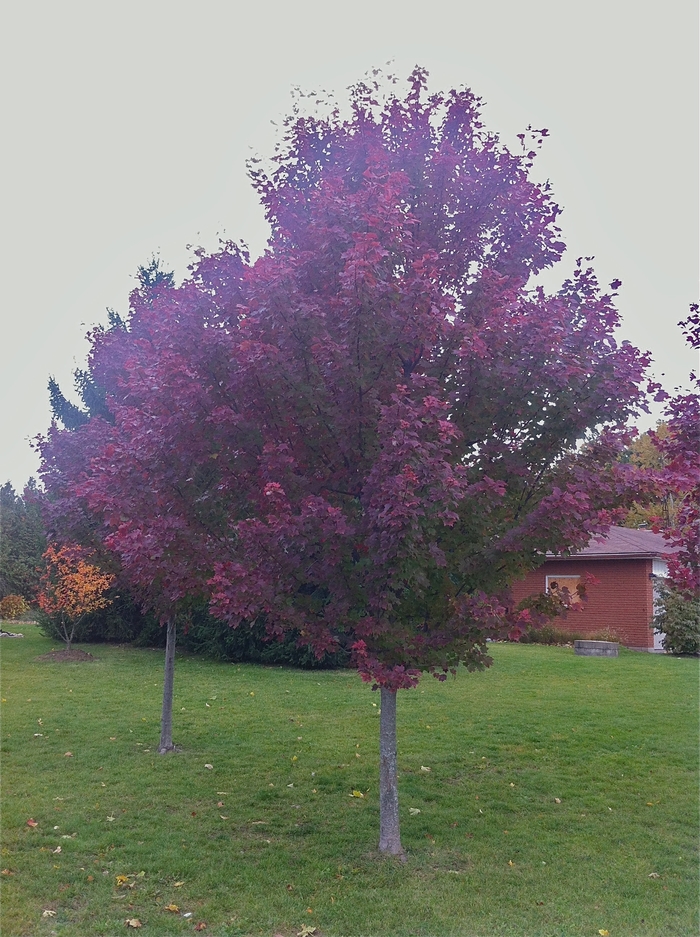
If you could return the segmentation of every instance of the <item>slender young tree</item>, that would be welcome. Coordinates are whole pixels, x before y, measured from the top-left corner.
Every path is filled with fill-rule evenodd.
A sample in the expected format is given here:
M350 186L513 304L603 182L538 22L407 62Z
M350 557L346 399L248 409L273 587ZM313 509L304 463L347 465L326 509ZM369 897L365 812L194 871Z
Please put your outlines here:
M39 607L50 618L52 630L65 642L67 651L71 651L73 642L79 634L80 625L85 616L110 604L110 600L106 595L115 578L90 562L84 550L76 544L58 547L50 542L43 556L44 567L37 596Z

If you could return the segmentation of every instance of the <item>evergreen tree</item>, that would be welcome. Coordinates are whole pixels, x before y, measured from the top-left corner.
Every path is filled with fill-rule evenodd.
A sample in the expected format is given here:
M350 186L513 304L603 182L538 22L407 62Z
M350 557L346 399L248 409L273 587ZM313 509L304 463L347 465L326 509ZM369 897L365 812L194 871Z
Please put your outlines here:
M86 370L78 368L74 373L74 388L82 404L82 408L68 400L53 375L49 378L48 385L52 415L68 430L74 430L88 422L91 417L99 416L111 423L113 417L107 405L105 389L95 381L90 369ZM163 269L160 258L153 255L148 264L138 266L137 271L137 278L139 285L137 292L148 295L163 287L174 288L174 273ZM115 310L107 308L108 328L97 326L95 332L128 331L128 325Z
M12 594L19 594L29 601L34 600L39 581L42 555L46 548L46 537L38 502L38 493L34 480L30 479L22 496L17 495L9 481L0 488L0 598Z

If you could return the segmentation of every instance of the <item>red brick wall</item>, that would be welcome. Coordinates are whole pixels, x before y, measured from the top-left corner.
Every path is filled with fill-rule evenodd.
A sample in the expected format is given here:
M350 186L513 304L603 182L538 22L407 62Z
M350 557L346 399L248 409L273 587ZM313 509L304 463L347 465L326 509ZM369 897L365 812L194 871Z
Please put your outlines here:
M652 571L652 559L586 559L584 560L569 559L560 561L549 561L524 579L513 584L512 590L516 603L530 594L545 592L545 576L584 575L588 572L599 580L599 584L587 587L588 602L584 603L582 611L570 613L566 618L557 619L553 624L560 629L588 634L605 628L616 632L624 646L638 648L653 648L653 632L650 627L653 615L653 585L650 575Z

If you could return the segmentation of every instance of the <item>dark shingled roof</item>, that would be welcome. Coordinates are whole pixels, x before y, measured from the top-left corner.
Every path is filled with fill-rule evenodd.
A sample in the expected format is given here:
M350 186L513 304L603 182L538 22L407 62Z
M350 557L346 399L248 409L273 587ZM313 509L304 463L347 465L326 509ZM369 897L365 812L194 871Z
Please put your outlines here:
M644 529L635 529L620 527L611 527L607 535L603 539L599 536L593 537L585 548L571 555L575 556L595 558L614 557L656 557L676 552L679 548L671 546L662 534ZM547 557L553 559L565 559L569 557L547 553Z

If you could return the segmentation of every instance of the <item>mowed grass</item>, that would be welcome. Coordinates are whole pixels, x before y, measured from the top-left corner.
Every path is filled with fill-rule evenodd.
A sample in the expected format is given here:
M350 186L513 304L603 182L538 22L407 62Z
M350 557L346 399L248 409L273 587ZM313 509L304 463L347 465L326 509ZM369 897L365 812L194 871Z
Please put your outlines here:
M302 672L177 657L173 732L181 753L157 756L163 656L160 651L91 645L94 663L53 663L34 659L53 646L31 625L22 639L2 639L2 935L109 935L133 933L124 922L138 918L144 935L192 934L201 922L212 935L293 935L315 926L317 935L460 935L544 937L671 935L698 934L698 662L622 651L618 659L580 658L569 649L519 645L493 645L494 667L440 684L430 677L399 697L399 784L405 863L378 856L378 696L352 672Z

